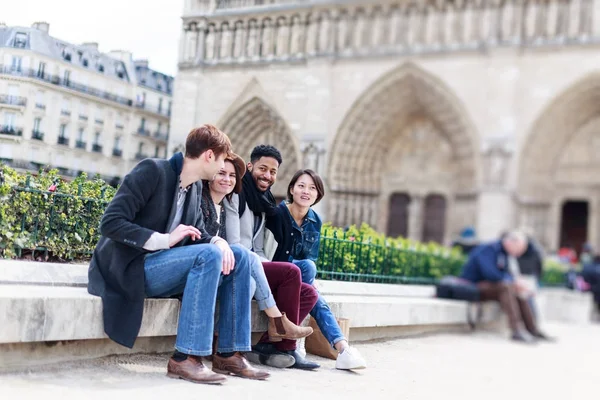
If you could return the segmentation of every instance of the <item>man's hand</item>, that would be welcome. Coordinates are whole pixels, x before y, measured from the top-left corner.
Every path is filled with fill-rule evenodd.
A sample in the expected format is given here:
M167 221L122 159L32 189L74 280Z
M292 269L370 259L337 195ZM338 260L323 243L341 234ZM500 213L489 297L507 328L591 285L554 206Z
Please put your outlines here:
M174 246L186 237L190 237L194 241L201 238L201 233L196 227L180 224L170 233L169 238L169 246L170 248Z
M218 239L214 244L221 250L223 258L222 259L222 273L225 275L229 275L234 268L235 263L235 259L232 251L230 247L226 241L222 239Z

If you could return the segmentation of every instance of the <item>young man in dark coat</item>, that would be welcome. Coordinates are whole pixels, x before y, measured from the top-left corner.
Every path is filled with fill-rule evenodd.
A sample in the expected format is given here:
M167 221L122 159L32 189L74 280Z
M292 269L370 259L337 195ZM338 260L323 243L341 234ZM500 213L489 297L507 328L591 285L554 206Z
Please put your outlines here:
M270 375L251 366L240 352L251 351L250 263L259 261L241 246L230 246L222 238L210 236L205 230L200 208L202 187L201 179L210 180L224 165L224 160L231 147L229 138L214 126L205 125L191 131L186 140L185 157L180 153L174 155L170 160L144 159L125 177L114 198L107 207L100 226L101 236L90 263L88 292L102 297L104 328L108 336L118 343L131 348L139 332L145 298L183 295L174 354L168 362L168 376L198 383L220 383L225 380L224 373L254 379L265 379ZM213 356L213 372L203 365L200 357L211 355L214 326L214 316L217 295L219 295L219 334L218 353Z

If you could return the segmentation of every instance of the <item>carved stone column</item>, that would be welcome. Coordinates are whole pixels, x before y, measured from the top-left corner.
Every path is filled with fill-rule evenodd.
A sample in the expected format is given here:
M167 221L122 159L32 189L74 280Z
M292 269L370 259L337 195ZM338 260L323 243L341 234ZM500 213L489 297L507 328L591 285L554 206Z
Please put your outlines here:
M424 197L421 195L411 195L411 199L410 203L408 207L409 211L408 222L408 238L421 241L422 237L423 216L424 212Z
M196 47L197 45L195 63L197 65L203 63L204 59L205 52L206 36L206 26L207 22L204 18L197 22L196 29L197 38Z
M478 234L482 240L489 240L495 238L504 230L515 228L515 202L507 181L510 163L513 155L512 138L508 136L484 139L482 148L483 174L483 180L479 198L478 211Z

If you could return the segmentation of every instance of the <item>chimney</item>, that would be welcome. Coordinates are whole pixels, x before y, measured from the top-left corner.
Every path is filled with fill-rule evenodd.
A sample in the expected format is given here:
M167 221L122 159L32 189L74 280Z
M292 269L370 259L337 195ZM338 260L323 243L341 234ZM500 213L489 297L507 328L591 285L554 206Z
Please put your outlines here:
M149 66L149 61L146 59L139 59L134 61L134 64L136 68L140 68L147 69Z
M7 26L5 22L0 22L0 28L5 28Z
M32 28L38 29L39 30L47 34L49 34L49 23L45 22L36 22L32 24Z
M132 59L132 53L128 51L122 50L113 50L108 53L108 54L111 58L128 63L130 63Z
M86 49L98 52L98 50L99 46L97 42L84 42L86 43L82 43L81 46L82 47Z

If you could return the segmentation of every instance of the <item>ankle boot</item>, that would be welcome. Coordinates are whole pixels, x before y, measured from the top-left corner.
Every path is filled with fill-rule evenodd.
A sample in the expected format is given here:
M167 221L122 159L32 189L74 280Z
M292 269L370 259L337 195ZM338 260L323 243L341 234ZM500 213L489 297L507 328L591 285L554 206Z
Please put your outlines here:
M282 313L282 317L269 318L268 332L269 340L272 342L278 342L284 339L289 339L293 340L303 338L309 336L314 330L310 327L300 327L290 321L287 317L285 313Z

